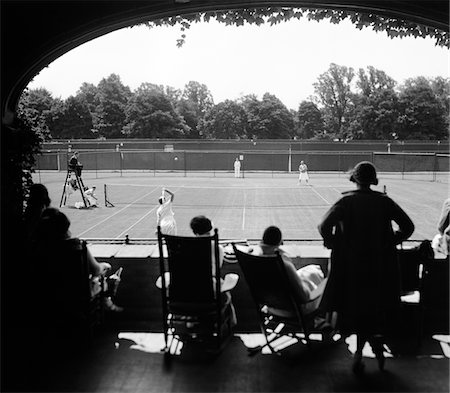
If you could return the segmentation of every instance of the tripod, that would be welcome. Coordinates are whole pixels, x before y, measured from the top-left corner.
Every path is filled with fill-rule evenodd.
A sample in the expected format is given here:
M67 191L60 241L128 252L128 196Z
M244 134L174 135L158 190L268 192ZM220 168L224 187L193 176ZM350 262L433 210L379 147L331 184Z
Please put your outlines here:
M86 208L90 207L90 205L89 201L84 194L84 191L85 187L81 177L79 174L78 170L75 168L68 168L65 180L63 187L63 190L60 203L60 207L66 204L68 194L67 193L67 188L68 180L71 178L72 172L75 176L75 180L79 190L80 190L81 195L83 203Z

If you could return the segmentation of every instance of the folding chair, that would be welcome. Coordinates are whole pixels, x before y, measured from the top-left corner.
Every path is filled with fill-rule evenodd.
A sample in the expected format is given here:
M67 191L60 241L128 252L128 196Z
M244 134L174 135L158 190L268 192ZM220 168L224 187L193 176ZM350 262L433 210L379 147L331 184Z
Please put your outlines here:
M429 261L435 257L429 241L425 240L419 246L411 248L401 248L397 250L398 260L400 272L401 286L401 301L404 306L410 308L412 307L417 308L417 342L420 346L424 330L425 306L426 294L424 290L428 272Z
M228 293L221 293L221 270L219 260L218 231L214 228L214 235L209 237L184 237L162 234L158 225L158 237L160 270L162 285L161 289L165 346L163 350L168 355L175 353L180 342L196 341L204 344L207 351L218 352L223 348L226 341L231 335L233 322L231 298ZM165 255L165 249L167 253L167 259Z
M318 299L312 299L307 303L300 305L296 302L294 295L282 258L278 252L272 256L257 256L243 252L233 244L234 251L251 293L256 306L261 330L265 337L266 342L264 345L248 349L250 356L262 351L264 347L268 347L272 353L279 353L272 343L282 337L287 336L306 343L311 348L310 334L313 323L319 311L305 312L309 303L317 302Z

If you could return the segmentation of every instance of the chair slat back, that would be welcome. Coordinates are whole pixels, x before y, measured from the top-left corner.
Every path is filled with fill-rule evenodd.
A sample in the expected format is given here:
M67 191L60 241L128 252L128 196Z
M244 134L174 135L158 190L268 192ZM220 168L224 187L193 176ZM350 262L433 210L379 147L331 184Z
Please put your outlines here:
M209 237L184 237L160 234L160 241L163 240L167 248L167 253L168 257L164 264L164 271L170 272L169 302L198 303L206 303L215 301L215 294L214 287L217 281L213 279L213 273L220 276L220 268L218 263L213 270L213 263L219 262L213 256L218 245L218 240L216 235Z
M257 256L240 251L233 245L236 256L250 290L255 301L260 307L264 306L285 310L291 312L295 312L296 308L284 264L279 254L271 256Z

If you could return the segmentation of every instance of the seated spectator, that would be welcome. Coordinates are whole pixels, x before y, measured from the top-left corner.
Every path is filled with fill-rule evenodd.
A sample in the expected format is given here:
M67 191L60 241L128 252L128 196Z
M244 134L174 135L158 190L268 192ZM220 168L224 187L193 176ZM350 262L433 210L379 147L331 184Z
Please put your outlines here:
M234 327L237 323L237 319L235 309L233 305L229 291L235 287L239 279L238 275L234 273L227 273L224 278L221 278L221 292L224 297L224 303L230 305L231 320ZM196 216L190 221L190 226L195 236L204 237L212 236L211 232L213 228L211 220L204 216ZM214 248L211 247L212 274L215 275L216 271L215 260L215 255ZM223 266L224 254L223 247L219 244L219 266ZM167 288L170 284L170 273L166 272L164 276ZM156 285L160 290L162 287L162 280L160 275L156 281Z
M450 197L444 201L441 214L439 218L438 225L438 234L434 238L432 244L434 250L446 256L450 255Z
M77 238L72 238L69 230L70 222L65 214L55 208L47 208L42 213L38 226L38 235L36 244L34 248L37 256L41 256L40 264L36 268L43 271L46 275L53 273L52 276L59 271L53 272L49 270L58 270L56 263L64 263L64 255L55 255L61 250L68 250L62 246L70 244L76 247L82 242ZM104 262L98 262L87 248L87 259L91 283L91 294L96 295L96 282L99 282L98 277L103 276L111 269L111 264ZM113 303L111 297L115 294L120 277L118 279L106 281L110 288L105 288L105 304L108 309L112 311L122 311L122 309ZM43 277L44 281L47 278Z
M305 312L310 312L315 311L318 307L327 281L319 265L308 265L297 270L294 265L290 256L280 247L282 244L282 234L280 229L275 226L269 226L264 232L262 242L257 246L252 247L247 251L254 255L274 255L277 250L279 252L284 264L288 278L294 291L294 295L295 299ZM314 302L306 303L312 300Z
M195 236L204 237L212 236L212 232L213 226L212 222L206 217L201 215L193 218L190 223L190 226ZM238 281L239 277L236 273L229 273L222 279L221 284L221 291L224 292L228 291L235 287ZM223 247L219 244L219 266L223 266L224 256L224 252ZM212 250L212 258L211 256L212 264L212 272L215 276L215 255L213 247ZM160 276L156 282L156 286L161 289L162 287L162 281ZM170 276L167 271L165 277L167 287L170 283ZM235 260L227 262L232 263L238 262Z
M43 211L50 206L51 201L47 189L43 184L37 183L31 186L29 192L29 196L27 201L27 205L25 210L23 219L27 241L32 242L35 237L36 233L37 226L40 219Z

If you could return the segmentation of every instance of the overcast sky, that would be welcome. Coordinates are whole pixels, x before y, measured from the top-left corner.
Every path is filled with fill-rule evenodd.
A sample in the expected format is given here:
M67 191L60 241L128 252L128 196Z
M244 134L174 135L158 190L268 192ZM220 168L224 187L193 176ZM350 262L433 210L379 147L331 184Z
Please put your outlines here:
M256 26L246 25L239 27L226 26L213 21L208 23L194 24L188 32L186 42L182 48L176 47L176 41L181 35L179 27L161 27L150 29L144 26L122 29L86 43L64 55L41 71L30 84L30 88L45 87L56 97L65 98L76 93L83 82L97 84L103 78L113 73L120 75L122 82L133 90L144 82L166 85L181 89L191 80L205 84L209 88L216 104L226 99L236 99L242 95L255 93L260 99L265 92L275 94L289 109L298 109L299 103L314 93L313 84L321 73L325 72L331 63L352 67L356 70L370 65L385 72L400 84L407 78L419 76L434 77L438 76L449 77L449 50L441 47L436 47L432 39L413 38L391 39L384 32L376 33L370 29L357 30L349 21L335 25L324 22L307 21L302 19L283 23L275 26Z

